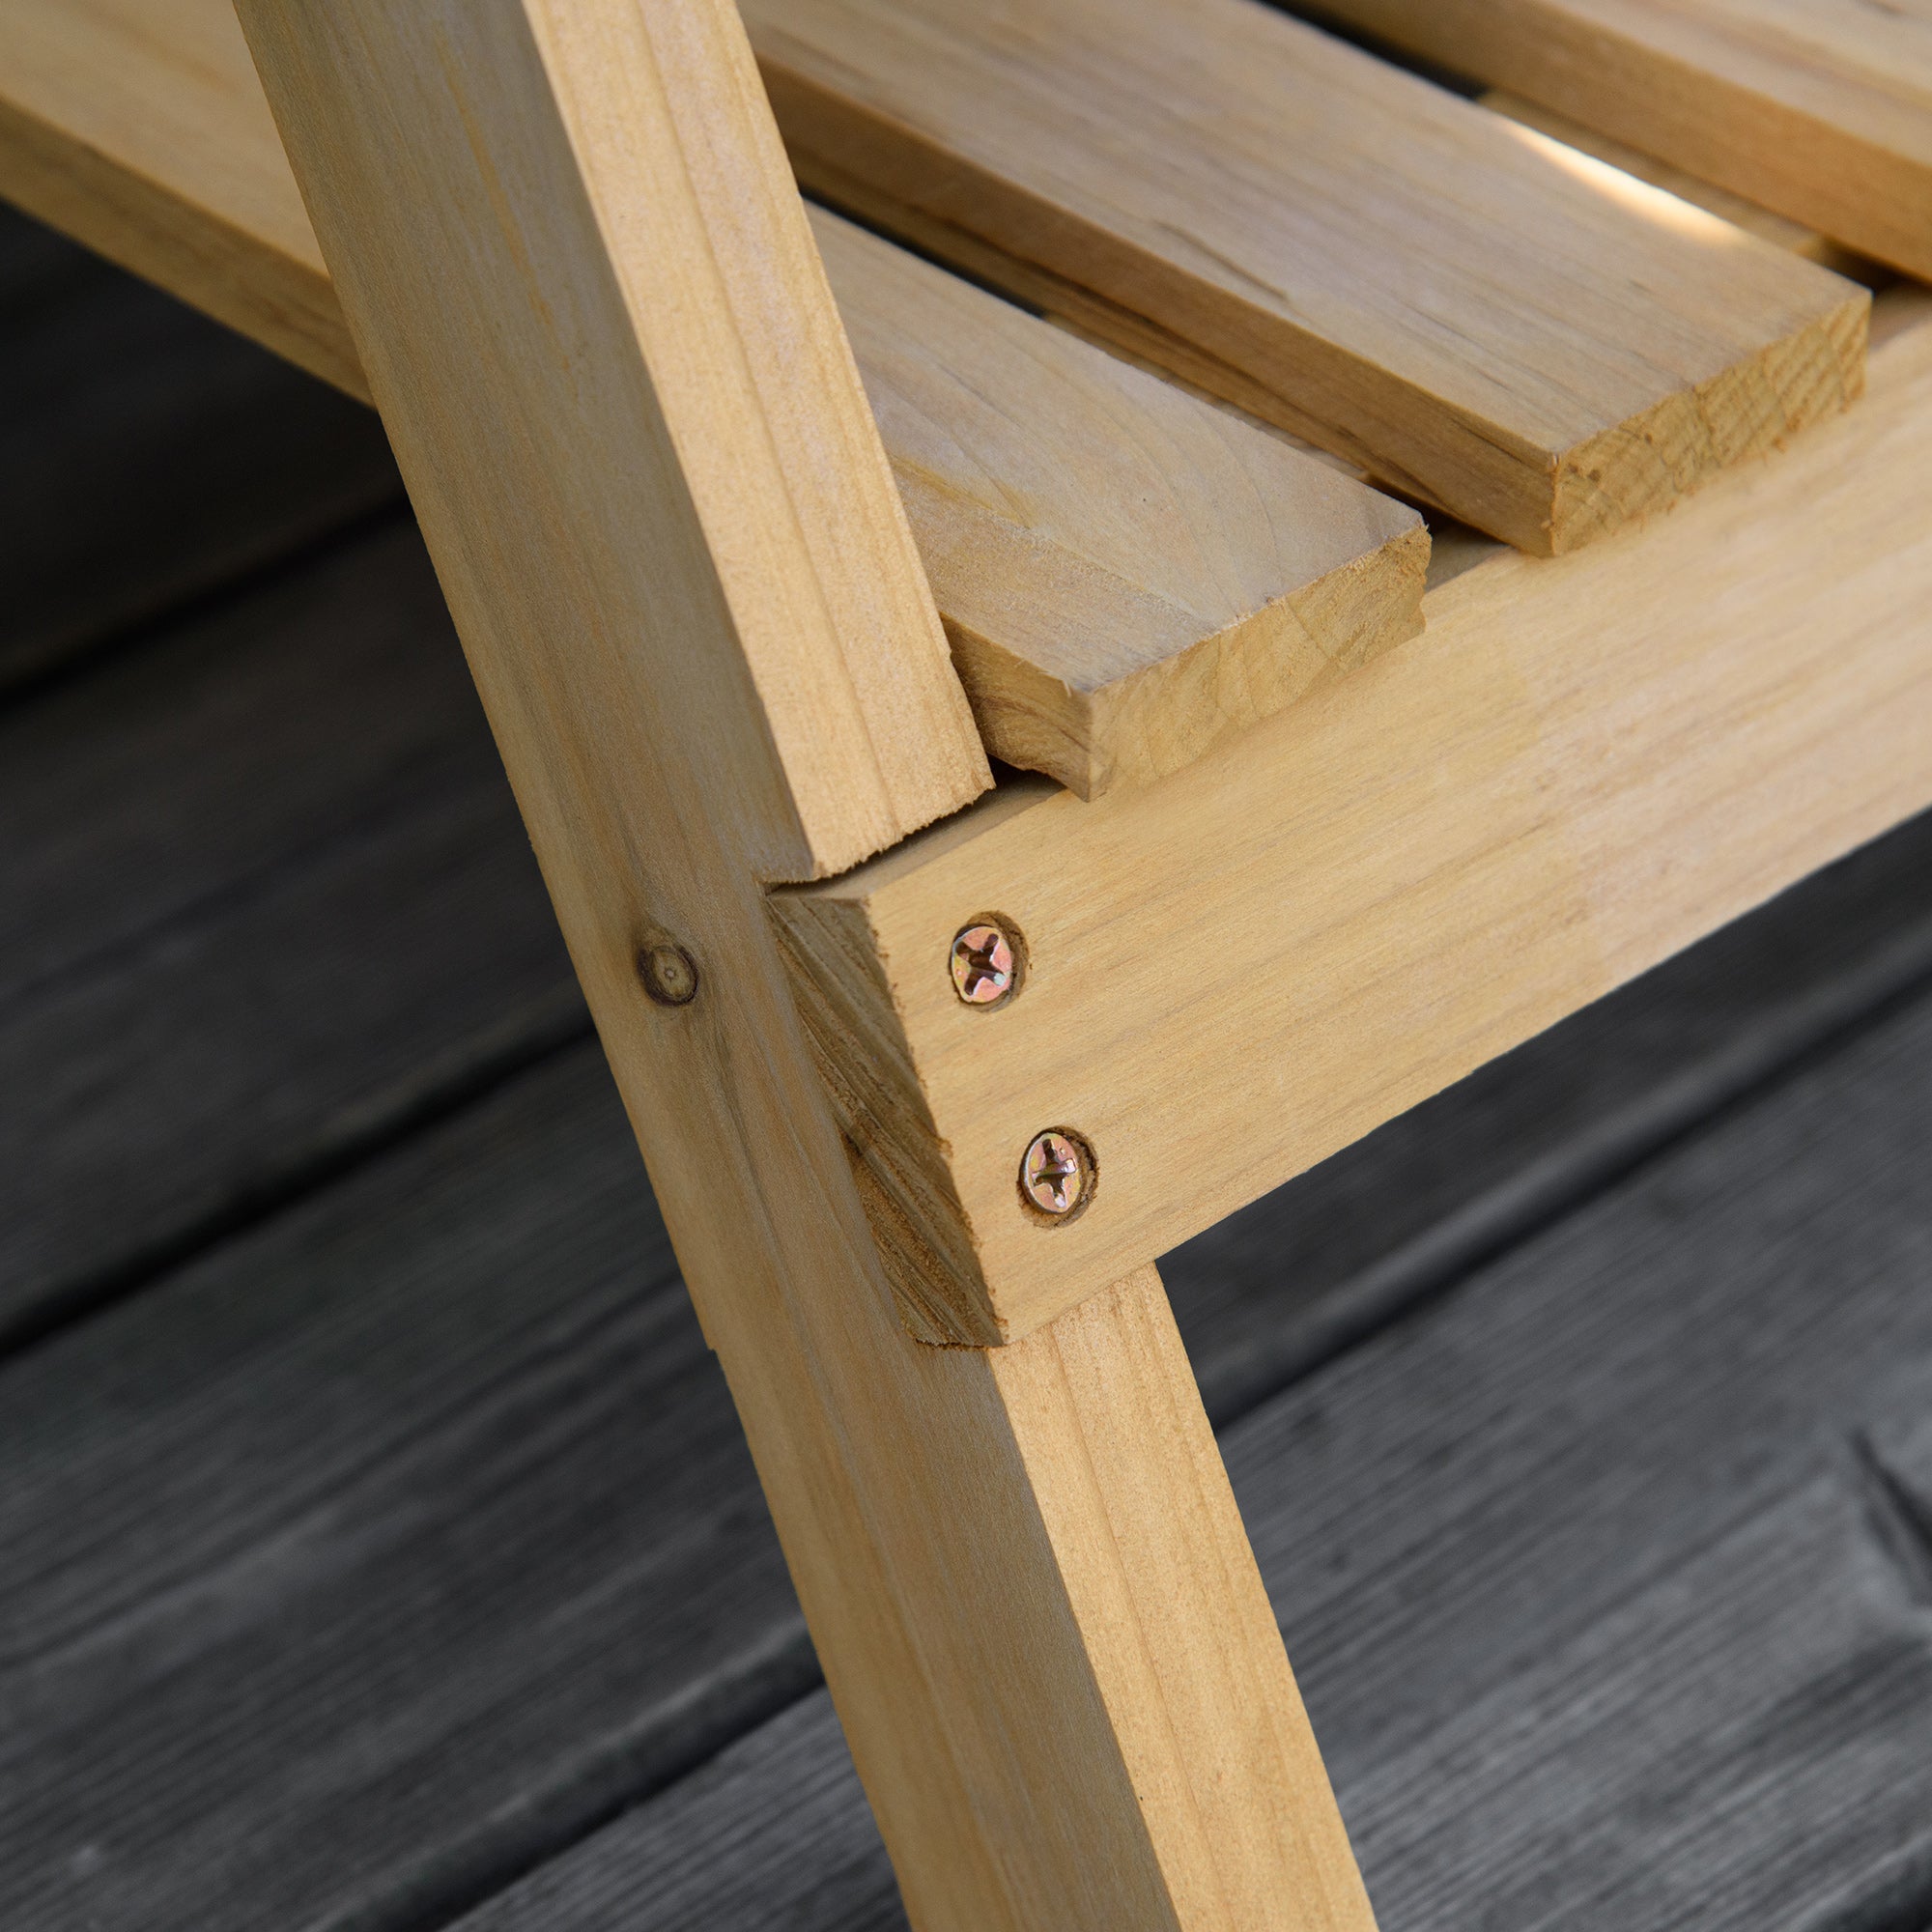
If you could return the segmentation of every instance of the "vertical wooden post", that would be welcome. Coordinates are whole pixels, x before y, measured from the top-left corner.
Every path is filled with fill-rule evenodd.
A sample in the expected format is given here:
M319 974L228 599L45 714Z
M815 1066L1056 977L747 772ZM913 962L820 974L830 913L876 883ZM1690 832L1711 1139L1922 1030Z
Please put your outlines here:
M1158 1283L1150 1270L1009 1350L931 1350L900 1328L797 1017L762 901L767 882L831 872L973 796L986 773L730 0L242 0L241 13L707 1331L726 1369L833 1690L918 1925L929 1932L1116 1932L1204 1927L1361 1932L1373 1922ZM640 952L695 969L696 993L661 973L653 996L636 968Z

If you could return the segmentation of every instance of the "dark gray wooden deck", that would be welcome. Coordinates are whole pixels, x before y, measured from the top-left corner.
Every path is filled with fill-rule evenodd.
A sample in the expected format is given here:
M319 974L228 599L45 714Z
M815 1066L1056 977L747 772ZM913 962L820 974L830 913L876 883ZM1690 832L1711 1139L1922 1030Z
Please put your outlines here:
M902 1924L718 1374L699 1337L380 436L366 414L16 219L0 226L0 1925L10 1932L847 1931ZM1166 1264L1184 1330L1386 1931L1926 1932L1932 1927L1932 823L1910 825L1263 1202Z

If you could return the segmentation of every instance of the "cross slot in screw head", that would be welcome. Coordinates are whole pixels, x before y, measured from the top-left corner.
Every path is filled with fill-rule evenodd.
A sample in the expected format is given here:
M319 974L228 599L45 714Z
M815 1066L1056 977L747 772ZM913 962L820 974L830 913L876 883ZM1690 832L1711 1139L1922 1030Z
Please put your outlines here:
M999 924L983 922L968 925L955 936L951 949L951 973L957 996L966 1004L983 1009L1005 1003L1018 987L1019 964L1013 941Z
M1028 1146L1022 1162L1020 1179L1022 1196L1037 1211L1060 1220L1073 1214L1091 1194L1093 1174L1091 1157L1082 1142L1063 1130L1047 1130L1037 1134Z

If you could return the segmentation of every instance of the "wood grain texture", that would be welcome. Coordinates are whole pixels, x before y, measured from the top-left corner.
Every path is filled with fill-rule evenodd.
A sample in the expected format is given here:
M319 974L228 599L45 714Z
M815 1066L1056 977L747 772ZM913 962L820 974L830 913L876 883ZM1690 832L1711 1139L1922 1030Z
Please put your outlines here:
M1047 773L1084 798L1162 776L1418 631L1430 539L1417 515L1286 443L820 211L813 224L983 742L1004 762Z
M876 1223L924 1331L981 1342L1018 1335L1216 1219L1932 800L1932 698L1918 615L1932 585L1915 482L1932 413L1932 328L1917 297L1883 355L1878 407L1821 429L1779 465L1729 479L1658 528L1552 563L1502 554L1432 594L1427 638L1149 792L1084 808L1022 783L850 878L771 901ZM1003 1009L961 1007L942 966L960 921L989 910L1014 921L1029 950L1028 986ZM1031 1135L1055 1124L1085 1134L1098 1155L1099 1188L1087 1211L1054 1226L1025 1213L1013 1179Z
M295 105L310 76L293 41L269 75L363 364L472 656L484 656L449 546L471 561L536 637L582 629L589 662L564 683L599 707L674 709L672 695L641 690L628 639L636 629L734 638L729 653L671 652L655 671L708 726L692 803L726 799L767 876L820 877L962 806L986 786L988 774L806 218L752 71L736 64L729 36L698 19L662 43L595 16L553 52L586 64L549 91L494 99L506 181L480 179L497 232L474 249L427 129L408 128L410 106L355 103L384 117L388 165L407 171L371 224L352 203L357 161ZM440 322L445 381L466 385L519 363L518 394L478 425L417 407L398 419L412 360L395 342L427 292L423 264L445 260L515 290L515 315ZM417 59L474 61L480 89L514 57L535 71L534 28L512 10L465 53L425 20ZM516 554L471 554L493 517L522 537ZM348 19L319 37L337 58L368 58ZM459 108L425 86L423 107L460 134Z
M1497 89L1480 96L1482 106L1703 209L1786 251L1811 261L1834 272L1875 287L1889 279L1889 272L1821 234L1729 190L1712 185L1684 170L1593 129L1556 110Z
M1804 1056L1827 1050L1876 1010L1932 981L1932 818L1921 815L1385 1124L1163 1259L1162 1272L1211 1418L1226 1422L1441 1293L1491 1258L1557 1221L1719 1112L1744 1101Z
M234 574L263 567L402 498L381 426L366 412L11 210L0 210L0 559L7 594L0 615L0 691L43 676L172 606L214 589Z
M1035 1458L1065 1438L1065 1392L1028 1388L1021 1364L917 1346L899 1326L774 945L761 884L792 843L788 797L773 786L769 737L792 745L812 695L762 689L735 579L808 519L831 541L841 497L779 501L760 469L722 475L731 427L664 415L693 405L724 327L730 269L816 268L808 233L731 6L361 0L320 9L250 0L242 14L708 1337L724 1365L810 1625L916 1916L931 1928L1173 1928L1228 1921L1196 1914L1197 1900L1253 1896L1225 1845L1180 1830L1221 1764L1210 1726L1176 1731L1169 1782L1139 1790L1119 1686L1158 1634L1151 1619L1102 1620L1079 1598L1076 1557L1103 1564L1115 1531L1103 1511L1046 1519ZM1337 1872L1342 1829L1293 1711L1274 1714L1300 1777L1270 1780L1285 1862L1297 1871L1294 1923L1310 1932L1361 1928L1367 1906ZM639 945L671 942L696 962L698 997L675 1008L646 999L634 967ZM929 744L901 714L900 769L946 766L952 722ZM811 429L805 386L783 400L788 434ZM835 780L839 740L817 737L811 772ZM833 327L828 295L790 290Z
M438 1922L725 1743L815 1682L817 1671L724 1382L689 1307L606 1067L587 1044L88 1323L0 1366L0 1430L8 1471L0 1510L0 1914L18 1932L245 1932Z
M338 386L367 398L357 360L232 9L207 0L7 0L0 8L0 174L10 200Z
M1932 23L1918 5L1869 5L1858 0L1695 0L1693 5L1661 5L1655 0L1320 0L1325 13L1535 100L1907 272L1932 277Z
M1427 538L1416 516L1278 440L1140 374L817 209L810 216L982 737L996 757L1052 775L1084 796L1157 776L1416 630ZM368 388L227 0L90 0L80 7L8 0L0 6L0 96L34 141L0 142L0 186L99 247L366 400Z
M1151 9L1128 0L1062 0L989 8L960 0L752 0L746 14L801 179L951 259L1236 402L1492 533L1537 552L1571 549L1666 505L1724 467L1771 449L1802 424L1834 412L1860 390L1865 304L1860 292L1615 177L1566 163L1483 110L1250 0L1200 0Z
M1224 1437L1239 1499L1299 1667L1384 1924L1481 1923L1496 1932L1666 1932L1666 1928L1918 1924L1932 1896L1932 1637L1920 1520L1932 1520L1932 1313L1920 1289L1927 1222L1916 1151L1932 1117L1932 1012L1923 1001L1723 1120L1426 1312L1257 1411ZM798 1708L462 1922L465 1932L589 1932L615 1923L696 1932L781 1924L793 1932L898 1932L904 1921L827 1706Z

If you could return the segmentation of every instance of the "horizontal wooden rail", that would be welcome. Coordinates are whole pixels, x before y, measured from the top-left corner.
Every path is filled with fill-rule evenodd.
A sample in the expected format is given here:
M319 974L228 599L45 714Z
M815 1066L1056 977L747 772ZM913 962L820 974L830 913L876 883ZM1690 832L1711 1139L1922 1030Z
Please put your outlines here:
M846 878L773 897L805 1019L831 1078L849 1150L916 1330L934 1339L990 1341L1018 1336L1932 800L1932 543L1926 540L1922 469L1932 435L1932 295L1901 291L1880 301L1889 327L1867 406L1808 435L1778 462L1726 478L1652 528L1549 562L1500 553L1430 595L1424 639L1159 785L1089 806L1023 781ZM948 945L968 919L1007 921L1026 954L1018 995L980 1010L961 1004L947 974ZM1029 1209L1018 1187L1023 1151L1039 1129L1065 1129L1092 1149L1097 1181L1083 1212L1055 1219Z
M1428 539L1417 515L1274 437L1103 354L818 210L812 223L985 746L1007 762L1045 772L1086 796L1159 775L1417 631ZM362 371L228 0L0 0L0 193L365 400Z
M1571 549L1666 505L1718 471L1844 405L1861 384L1866 298L1837 279L1630 181L1565 156L1473 104L1252 0L1040 0L1007 8L973 0L746 0L745 13L796 168L807 183L952 261L1332 450L1491 533L1539 553Z
M1536 99L1920 278L1932 275L1932 45L1920 9L1858 0L1677 0L1669 6L1651 0L1320 0L1323 11L1475 76Z

